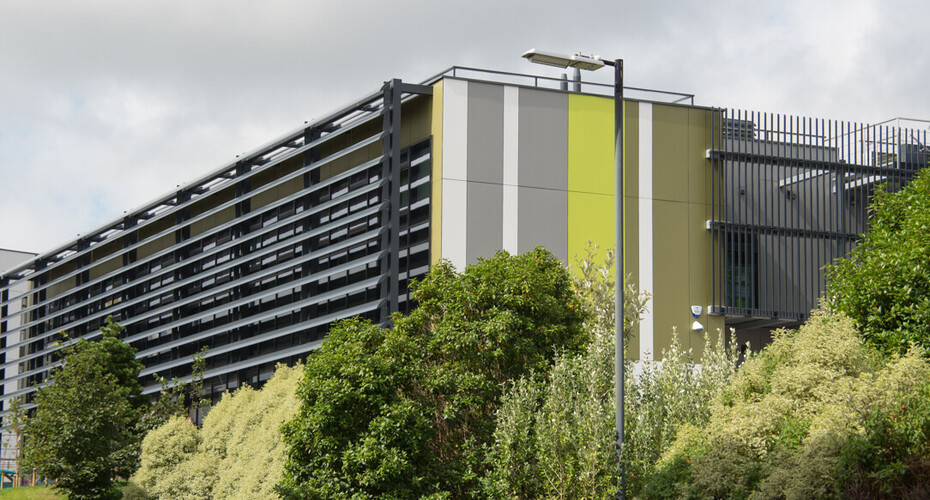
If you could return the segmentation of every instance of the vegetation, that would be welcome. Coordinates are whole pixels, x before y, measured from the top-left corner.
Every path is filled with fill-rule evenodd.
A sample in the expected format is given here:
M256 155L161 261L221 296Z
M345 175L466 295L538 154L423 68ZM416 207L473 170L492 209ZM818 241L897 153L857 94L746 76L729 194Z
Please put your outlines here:
M204 373L206 369L206 353L209 347L203 346L200 351L193 356L192 363L192 374L190 383L186 383L176 378L169 380L156 374L155 376L161 386L161 390L158 396L148 409L143 414L139 423L140 430L145 433L164 424L173 417L195 417L198 411L209 406L210 401L202 397L204 380Z
M611 276L612 254L602 263L593 262L593 251L580 263L575 288L582 291L583 302L592 315L588 323L589 339L584 353L562 353L546 378L523 377L511 386L503 398L490 455L491 471L484 479L485 492L489 498L566 498L581 499L614 498L619 485L614 444L614 300ZM705 423L709 417L709 402L735 371L734 345L728 351L720 334L717 342L706 342L703 368L696 369L691 352L682 350L675 335L672 347L663 353L661 361L640 363L636 371L633 363L627 362L624 453L631 495L638 493L639 479L650 473L659 455L668 448L682 423ZM627 282L626 332L632 328L646 306L646 297Z
M67 500L67 495L58 494L53 488L42 486L30 486L24 487L7 488L0 490L0 500Z
M334 326L322 348L309 358L299 392L301 408L298 417L284 428L288 457L281 492L289 498L465 498L481 496L480 478L486 474L486 449L492 439L501 396L508 383L523 376L544 376L559 352L577 353L584 343L583 312L572 290L569 274L550 253L540 248L516 257L503 252L468 267L460 275L446 262L433 267L423 281L413 286L413 296L420 306L407 317L394 316L392 328L382 329L366 321L348 320Z
M42 475L59 479L56 488L68 493L71 500L119 498L120 492L113 484L113 477L130 474L137 465L140 436L137 425L145 403L137 377L143 365L135 359L135 349L121 341L118 336L123 329L109 317L101 330L103 337L98 341L80 340L63 348L64 365L50 371L50 383L36 391L36 413L25 422L25 460L28 468L36 467Z
M175 416L149 433L142 443L141 466L124 491L124 499L201 499L224 498L259 499L274 498L274 486L281 480L285 455L280 426L295 416L298 408L296 389L303 370L303 366L289 367L280 365L270 380L259 391L245 385L233 393L226 393L221 400L207 415L200 429L181 416Z
M917 347L905 356L885 361L873 350L861 344L853 321L840 314L818 311L798 332L782 331L760 355L750 358L715 400L705 428L685 424L679 431L676 441L660 461L658 471L649 478L643 492L643 498L872 498L880 494L892 498L918 494L914 498L927 494L930 427L930 408L925 399L930 382L930 367L922 357L923 351Z
M930 171L925 170L907 186L893 194L883 190L876 190L870 206L870 230L850 255L829 268L828 294L833 308L844 313L854 320L865 340L882 352L904 354L912 343L930 349L930 194Z

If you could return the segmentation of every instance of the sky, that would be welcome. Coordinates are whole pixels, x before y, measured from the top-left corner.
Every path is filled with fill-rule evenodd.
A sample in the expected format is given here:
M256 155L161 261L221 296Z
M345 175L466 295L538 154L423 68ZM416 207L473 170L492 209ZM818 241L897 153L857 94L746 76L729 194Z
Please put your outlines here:
M875 123L896 117L930 119L929 2L918 0L773 1L707 1L471 0L462 2L406 0L292 0L284 1L204 0L35 2L0 0L0 248L44 253L202 175L233 162L236 157L374 91L392 77L416 83L453 65L556 76L560 70L527 63L520 55L529 48L565 53L579 52L624 59L626 85L694 93L696 104ZM585 73L585 78L610 83L611 72Z

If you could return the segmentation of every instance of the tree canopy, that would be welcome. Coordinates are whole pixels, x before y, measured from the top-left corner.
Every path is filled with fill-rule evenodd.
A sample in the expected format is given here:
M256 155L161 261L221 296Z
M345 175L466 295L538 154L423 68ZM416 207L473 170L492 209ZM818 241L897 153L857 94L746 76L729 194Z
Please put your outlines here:
M553 255L540 248L523 255L513 256L503 252L468 267L459 274L447 261L433 267L423 281L412 286L412 295L419 305L408 317L394 316L392 327L383 329L366 321L346 320L334 326L322 348L309 357L299 391L301 406L298 416L283 429L289 453L280 492L290 498L480 498L480 480L486 468L485 452L495 429L495 416L506 383L524 375L546 373L560 351L578 352L585 338L581 323L585 318L567 272Z
M233 392L225 392L220 402L210 410L199 429L183 416L175 415L147 434L142 443L141 466L124 491L124 498L140 499L266 499L275 497L274 488L281 478L285 456L280 427L297 413L296 387L303 371L302 365L291 367L278 365L273 376L258 390L245 385Z
M75 500L119 497L119 492L112 486L112 479L118 475L127 476L136 468L140 438L137 424L145 403L138 377L143 365L135 357L136 350L119 339L118 335L123 329L110 317L101 329L103 336L99 341L80 340L63 348L64 358L62 367L50 371L50 383L36 391L36 412L25 423L25 461L45 475L57 479L57 486Z
M646 482L640 497L647 499L710 498L806 499L829 498L925 498L930 488L930 368L918 346L902 357L884 358L860 341L854 323L843 315L830 312L817 312L797 331L779 330L774 341L759 354L748 359L712 402L709 420L703 425L684 425L678 429L677 437Z
M864 338L881 351L887 353L905 353L912 342L930 349L930 170L924 170L908 185L894 194L880 188L875 193L870 206L870 227L860 243L849 255L828 268L828 296L832 307L843 312L854 320Z

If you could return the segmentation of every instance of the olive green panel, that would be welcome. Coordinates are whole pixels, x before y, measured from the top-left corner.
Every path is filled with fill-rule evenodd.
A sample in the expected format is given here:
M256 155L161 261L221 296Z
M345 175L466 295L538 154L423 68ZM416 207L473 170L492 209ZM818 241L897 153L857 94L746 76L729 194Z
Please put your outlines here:
M639 236L640 232L639 217L639 103L627 101L624 104L624 135L623 139L624 155L624 189L625 193L624 212L624 248L625 274L631 277L639 291ZM638 359L640 350L638 325L633 332L633 339L624 347L629 359ZM646 290L650 295L653 291ZM652 307L651 302L647 307Z
M232 220L235 218L235 207L231 206L224 209L215 214L194 222L190 226L190 236L193 237L203 233ZM161 238L156 242L160 245L164 245L169 239L172 245L175 239L171 234L166 237ZM158 248L150 253L166 248L165 246L155 246ZM141 254L138 256L141 258Z
M691 349L698 358L702 355L704 342L702 333L691 331L691 325L694 320L689 311L690 305L701 305L704 310L699 320L708 332L713 333L723 326L722 318L707 315L707 306L712 303L711 286L711 235L706 229L706 222L710 217L710 182L705 152L710 146L711 128L711 111L690 107L655 104L653 110L653 167L654 257L655 315L655 348L657 352L670 346L672 327L676 328L683 347Z
M137 259L143 259L155 253L168 248L175 244L175 234L168 234L137 248Z
M46 298L51 299L65 293L72 291L75 285L74 281L70 280L64 280L66 281L49 286L46 290Z
M657 200L666 200L683 202L689 200L689 115L691 108L685 107L655 104L653 108L653 197Z
M91 280L95 279L99 277L114 271L122 267L122 258L117 257L101 263L99 264L91 264L89 268L89 276Z
M432 265L438 263L442 254L441 244L442 238L441 232L442 212L442 170L443 126L443 81L441 80L433 85L433 90L431 114L431 124L430 128L433 135L431 160L432 170L431 174L430 231L430 261Z
M137 230L137 241L142 241L154 235L162 232L174 226L174 217L165 217L156 220ZM217 195L210 195L203 200L208 203L211 209L221 203L232 199L231 194L220 193ZM199 198L197 204L203 203ZM207 208L203 208L201 212L207 210Z
M700 319L707 332L714 335L724 330L724 316L709 316L707 307L713 303L712 288L712 235L706 228L706 221L712 218L711 172L709 162L705 157L705 151L711 147L713 130L712 115L713 111L702 109L689 109L689 209L690 214L689 233L690 262L691 266L690 290L691 302L704 306L704 311ZM691 343L696 357L702 357L704 342L702 333L691 332Z
M53 281L63 276L72 272L76 270L75 261L71 261L60 265L53 268L48 271L47 282Z
M401 135L401 141L402 147L406 147L429 137L432 132L432 104L433 100L432 96L426 95L421 95L402 104Z
M653 219L655 229L653 235L655 265L653 269L654 287L651 306L654 313L654 347L657 354L671 344L672 330L676 328L682 339L682 344L685 349L693 347L687 334L691 324L689 292L690 266L688 238L689 217L687 203L661 200L655 200L653 204Z
M331 139L320 145L320 159L324 159L337 153L361 141L380 133L383 126L383 121L376 119ZM380 156L382 152L382 143L377 141L359 150L331 161L320 168L320 181L325 180Z
M402 104L401 112L401 146L405 147L428 137L431 131L431 96L418 96ZM325 180L380 156L382 152L382 143L378 141L359 150L329 162L320 169L320 180ZM324 159L363 140L367 139L377 134L382 130L383 120L374 120L370 122L330 140L320 146L320 158Z
M46 297L50 299L73 289L76 280L73 276L72 278L66 279L60 283L52 285L47 288ZM76 270L76 266L74 261L65 263L48 271L48 283Z

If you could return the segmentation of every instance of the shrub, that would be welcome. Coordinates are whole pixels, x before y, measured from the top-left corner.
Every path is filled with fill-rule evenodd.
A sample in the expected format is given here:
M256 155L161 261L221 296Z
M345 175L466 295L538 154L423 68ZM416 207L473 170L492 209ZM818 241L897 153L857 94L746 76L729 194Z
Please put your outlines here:
M886 354L904 354L912 342L930 349L930 171L924 170L907 186L893 194L882 189L876 190L870 206L870 229L859 244L849 255L828 268L828 293L832 307L845 313L855 321L866 341Z
M263 499L274 497L274 488L281 478L285 454L280 428L297 413L296 389L303 367L299 365L291 368L279 364L273 376L259 391L245 385L233 393L224 394L222 400L207 414L202 430L177 415L147 434L142 445L142 465L132 479L131 494L138 498L173 499L208 499L219 498Z
M281 491L291 498L401 498L430 496L456 498L480 495L480 477L486 473L485 454L495 428L494 416L507 383L526 374L547 372L559 350L577 352L584 340L582 321L586 318L572 290L568 273L551 253L540 248L516 257L503 252L477 262L458 274L448 262L433 266L424 280L413 287L413 297L420 305L406 318L395 314L393 327L385 329L355 319L335 325L322 348L310 356L300 391L302 404L299 416L285 428L289 459Z
M643 498L676 498L683 494L698 497L735 498L827 498L920 491L930 480L927 475L928 440L930 417L926 388L930 386L930 369L920 349L914 349L906 356L882 362L872 349L860 343L853 321L838 313L816 312L797 332L781 331L767 348L747 361L713 403L708 424L702 429L692 429L680 435L660 462L658 471L648 478Z
M542 382L537 375L526 376L512 384L502 400L490 455L491 470L483 482L485 494L493 498L613 498L619 485L615 448L614 363L614 300L611 276L612 254L601 264L592 263L590 249L589 256L579 264L581 271L575 274L575 288L582 291L582 302L591 316L586 323L589 339L583 354L563 353ZM673 343L657 362L627 363L624 454L631 495L637 494L641 478L652 471L657 458L672 443L678 428L684 424L702 425L710 416L709 401L735 370L735 345L726 347L721 334L715 343L707 337L703 365L696 365L690 351L681 350L676 334ZM647 295L638 293L628 282L625 330L631 330L646 305Z
M137 427L144 402L137 377L143 365L135 358L136 350L118 338L123 328L108 317L105 325L101 327L102 338L96 341L81 339L60 349L64 359L63 366L49 371L50 383L36 391L36 413L25 421L25 468L36 467L42 475L57 478L56 489L62 490L75 500L119 497L119 491L112 485L113 477L133 471L137 465L140 436Z

